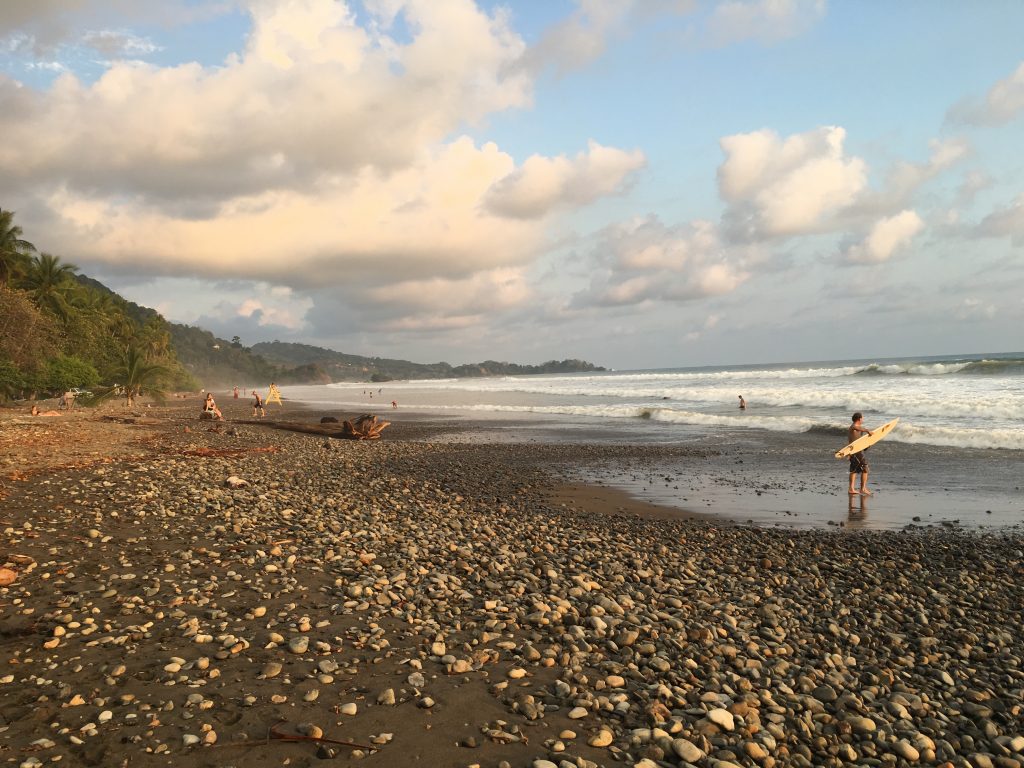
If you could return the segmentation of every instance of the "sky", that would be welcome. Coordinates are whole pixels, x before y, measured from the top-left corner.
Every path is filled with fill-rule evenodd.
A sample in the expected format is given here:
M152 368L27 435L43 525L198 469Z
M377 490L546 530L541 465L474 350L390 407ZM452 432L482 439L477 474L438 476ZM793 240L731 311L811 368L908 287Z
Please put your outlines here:
M527 364L572 357L619 369L1022 351L1024 339L1024 3L999 0L984 3L797 0L183 0L0 0L0 208L13 211L28 240L170 320L201 326L226 339L298 341L354 354L456 364L493 359Z

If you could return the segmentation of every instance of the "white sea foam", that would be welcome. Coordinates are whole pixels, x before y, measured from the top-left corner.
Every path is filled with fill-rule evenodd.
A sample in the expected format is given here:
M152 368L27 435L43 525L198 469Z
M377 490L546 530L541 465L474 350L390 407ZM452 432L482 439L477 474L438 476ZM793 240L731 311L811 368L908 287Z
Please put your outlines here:
M842 431L854 410L863 411L869 426L900 416L902 421L892 440L947 446L1024 449L1024 355L951 359L860 361L802 366L745 367L740 370L699 369L391 382L375 385L343 383L317 387L295 387L294 398L356 412L378 408L389 412L391 399L397 398L402 408L443 413L540 414L555 418L621 421L645 419L660 424L660 437L675 424L707 429L753 429L797 433L815 428ZM744 414L737 409L737 394L742 394L749 406ZM370 400L369 396L382 387L386 392Z

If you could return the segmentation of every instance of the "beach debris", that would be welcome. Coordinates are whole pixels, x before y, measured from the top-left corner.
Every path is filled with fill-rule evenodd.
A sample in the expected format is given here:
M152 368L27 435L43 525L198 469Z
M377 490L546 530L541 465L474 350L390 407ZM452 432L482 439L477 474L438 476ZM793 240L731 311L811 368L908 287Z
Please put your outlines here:
M391 422L379 420L377 416L370 414L365 414L353 420L344 420L339 427L333 422L315 424L296 422L275 421L269 422L248 422L246 423L261 424L283 430L325 436L334 438L358 440L371 440L380 439L382 431L389 426Z
M346 420L343 424L343 432L342 436L360 440L367 439L379 439L381 431L391 424L387 421L379 421L376 415L366 414L353 421Z

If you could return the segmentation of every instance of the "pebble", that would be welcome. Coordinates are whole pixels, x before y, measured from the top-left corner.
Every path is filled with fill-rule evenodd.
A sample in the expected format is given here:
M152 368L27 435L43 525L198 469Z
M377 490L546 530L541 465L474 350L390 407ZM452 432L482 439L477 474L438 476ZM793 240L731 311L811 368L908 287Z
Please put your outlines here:
M614 735L610 729L602 728L588 739L588 744L593 747L602 748L611 745L614 739Z

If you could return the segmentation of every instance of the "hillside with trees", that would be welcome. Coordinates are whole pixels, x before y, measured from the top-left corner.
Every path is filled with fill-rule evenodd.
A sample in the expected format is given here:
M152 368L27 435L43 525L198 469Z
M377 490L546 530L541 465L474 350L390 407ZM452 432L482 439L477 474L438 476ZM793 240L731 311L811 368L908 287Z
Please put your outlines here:
M421 379L605 370L581 360L550 361L536 366L493 361L455 367L445 362L422 364L409 361L347 354L311 345L275 341L244 347L239 336L228 342L201 328L166 321L157 311L126 300L96 280L79 273L77 267L52 254L39 252L14 222L14 213L0 209L0 401L54 396L72 388L117 391L129 398L140 391L154 393L237 386L261 386L273 381L283 384L315 384L341 380L378 382L399 379Z
M196 382L178 361L172 346L169 324L155 312L145 316L133 316L128 303L116 294L77 279L77 267L51 254L39 252L24 236L10 211L0 210L0 399L45 397L74 388L125 388L144 383L150 391L196 388Z

